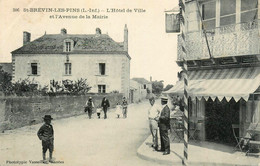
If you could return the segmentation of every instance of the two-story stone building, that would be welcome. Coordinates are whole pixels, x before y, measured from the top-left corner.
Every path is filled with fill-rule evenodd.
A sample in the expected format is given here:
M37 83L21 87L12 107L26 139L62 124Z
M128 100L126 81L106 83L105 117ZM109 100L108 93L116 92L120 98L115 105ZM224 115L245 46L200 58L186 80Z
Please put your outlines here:
M251 123L259 123L260 115L259 87L260 83L260 25L260 4L258 0L185 0L185 37L186 55L183 51L182 47L184 44L183 36L178 35L178 47L177 64L182 68L184 59L188 62L188 84L189 106L189 115L190 125L194 122L199 131L197 136L202 140L206 140L229 143L236 141L232 132L232 124L239 125L239 135L244 137L248 128ZM169 94L183 96L183 81L178 81L174 87L167 92Z
M96 34L68 34L66 29L61 29L60 34L45 34L34 41L30 41L31 34L27 32L23 32L23 46L17 49L12 52L13 77L13 81L29 78L39 85L49 85L53 80L61 82L63 80L77 80L81 78L87 79L88 84L92 87L90 92L97 93L108 93L114 91L118 91L128 98L129 98L130 77L130 62L131 58L128 53L128 29L125 24L124 33L124 42L115 42L108 34L102 34L99 28L96 29Z

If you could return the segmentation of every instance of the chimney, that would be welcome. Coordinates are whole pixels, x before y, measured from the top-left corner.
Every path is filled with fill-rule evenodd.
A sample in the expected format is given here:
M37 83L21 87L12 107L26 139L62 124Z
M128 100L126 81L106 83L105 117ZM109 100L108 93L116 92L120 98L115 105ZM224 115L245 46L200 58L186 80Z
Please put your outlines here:
M28 32L24 31L23 34L23 45L24 45L30 42L31 34Z
M101 29L100 28L96 28L96 36L100 36L101 34Z
M150 76L150 82L152 82L152 76Z
M61 34L63 35L67 34L67 30L64 28L61 29Z
M124 34L124 51L128 52L128 29L126 24L125 23Z

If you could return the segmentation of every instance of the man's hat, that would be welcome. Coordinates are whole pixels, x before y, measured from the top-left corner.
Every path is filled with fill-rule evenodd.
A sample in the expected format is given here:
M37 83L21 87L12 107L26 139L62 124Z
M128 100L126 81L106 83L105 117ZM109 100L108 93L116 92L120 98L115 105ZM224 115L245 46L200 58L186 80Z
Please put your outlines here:
M167 103L168 99L168 98L164 96L162 96L161 99L161 101L166 101Z
M52 120L53 118L52 119L51 115L46 115L42 118L45 120Z

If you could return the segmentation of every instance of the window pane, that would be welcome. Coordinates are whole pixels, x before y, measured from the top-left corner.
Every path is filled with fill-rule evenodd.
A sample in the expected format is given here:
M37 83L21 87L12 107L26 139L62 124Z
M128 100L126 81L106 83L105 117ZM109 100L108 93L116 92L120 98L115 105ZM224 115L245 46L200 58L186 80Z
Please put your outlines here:
M103 93L106 93L106 87L107 86L103 85Z
M68 67L66 63L65 65L65 74L68 74L67 70L68 72Z
M217 28L216 27L216 21L214 18L213 20L203 21L203 25L205 30L209 30Z
M242 24L244 22L250 22L259 18L258 17L257 15L258 15L257 9L255 10L242 13L241 14L241 20Z
M37 75L37 63L31 63L31 70L33 75Z
M105 63L100 63L99 66L99 71L100 75L105 75Z
M69 74L71 74L71 63L69 63Z
M101 93L101 85L98 85L98 93Z
M71 51L71 43L70 42L66 42L66 51L69 52Z
M216 17L216 2L212 2L204 4L202 6L202 16L203 20L214 18Z
M234 14L236 11L236 0L221 0L220 5L221 6L220 9L220 15L222 16L230 14Z
M226 26L224 25L234 24L235 22L235 15L233 15L231 16L221 17L220 20L220 26Z
M241 0L241 11L249 10L253 9L256 9L258 4L258 0Z

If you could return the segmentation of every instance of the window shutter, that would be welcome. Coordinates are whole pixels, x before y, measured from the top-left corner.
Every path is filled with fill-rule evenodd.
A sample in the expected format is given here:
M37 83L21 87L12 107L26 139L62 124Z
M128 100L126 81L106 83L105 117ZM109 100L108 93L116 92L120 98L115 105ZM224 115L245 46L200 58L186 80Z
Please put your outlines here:
M110 91L110 85L108 83L106 86L106 93L109 93Z
M27 74L28 76L31 75L31 63L29 62L27 62Z
M40 63L37 63L37 75L41 75L41 70Z
M106 64L105 62L105 73L106 71L105 75L109 75L110 70L109 72L110 69L110 66L108 61Z
M94 75L99 75L99 63L97 61L95 64L95 68L94 66L95 70L94 73L96 74Z

